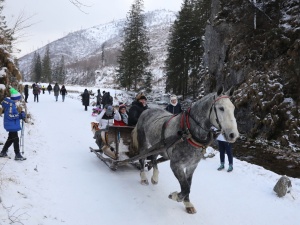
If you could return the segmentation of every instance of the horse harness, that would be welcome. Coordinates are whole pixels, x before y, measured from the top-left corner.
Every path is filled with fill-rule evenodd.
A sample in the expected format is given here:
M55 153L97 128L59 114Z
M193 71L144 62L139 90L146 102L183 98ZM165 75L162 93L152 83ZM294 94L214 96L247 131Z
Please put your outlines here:
M230 97L225 95L218 97L216 100L214 95L214 101L210 109L209 114L209 119L210 119L213 108L216 117L216 121L219 127L219 129L215 130L209 129L211 130L208 130L202 127L200 123L191 115L191 108L188 108L188 110L181 113L180 124L180 129L182 129L177 132L177 138L172 144L168 146L168 148L176 144L185 140L191 145L196 148L198 148L205 149L210 142L213 132L215 136L217 134L221 131L222 127L218 118L218 116L215 104L217 101L223 98L228 98ZM202 129L208 132L208 137L210 137L209 139L203 140L199 140L191 134L190 130L190 126L189 117ZM162 127L161 135L162 139L161 139L165 147L167 144L167 142L165 138L165 130L167 127L169 123L176 115L174 115L165 121Z

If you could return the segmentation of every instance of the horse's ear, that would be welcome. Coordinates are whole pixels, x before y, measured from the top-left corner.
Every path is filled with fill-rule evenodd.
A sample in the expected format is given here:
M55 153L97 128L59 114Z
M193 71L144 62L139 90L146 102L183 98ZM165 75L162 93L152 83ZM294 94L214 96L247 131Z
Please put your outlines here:
M223 87L222 85L218 90L217 92L217 96L221 95L222 93L224 88Z
M233 88L235 87L231 87L226 93L227 96L231 97L233 94L235 89Z

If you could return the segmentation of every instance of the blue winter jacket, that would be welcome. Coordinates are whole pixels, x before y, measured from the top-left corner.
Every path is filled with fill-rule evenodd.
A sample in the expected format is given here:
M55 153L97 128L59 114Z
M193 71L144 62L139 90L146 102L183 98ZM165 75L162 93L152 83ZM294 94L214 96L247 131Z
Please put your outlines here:
M4 128L9 132L16 132L21 130L20 121L20 119L24 119L24 113L18 113L16 105L13 99L12 101L11 99L7 97L1 102L2 106L4 109Z

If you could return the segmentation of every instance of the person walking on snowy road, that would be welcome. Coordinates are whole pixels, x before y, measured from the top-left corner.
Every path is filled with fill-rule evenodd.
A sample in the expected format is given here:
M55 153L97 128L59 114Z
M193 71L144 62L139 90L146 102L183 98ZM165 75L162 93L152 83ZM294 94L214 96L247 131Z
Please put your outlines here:
M13 88L10 89L11 97L7 97L3 100L1 104L4 110L4 127L7 132L8 130L8 136L7 141L6 141L0 154L0 157L7 157L7 152L9 147L13 144L14 148L15 156L15 160L21 160L21 161L26 159L21 155L20 150L18 132L19 131L21 130L20 121L21 120L26 118L26 114L22 111L21 113L18 112L16 104L21 98L21 96L19 92Z
M58 84L59 83L55 83L54 88L53 87L54 94L56 101L58 101L59 91L60 93L60 88Z
M85 111L87 111L87 107L89 106L90 96L90 95L87 89L85 89L83 94L81 94L82 100L82 105L86 106L85 107Z
M67 93L67 91L64 85L63 84L61 90L60 88L60 93L62 96L62 100L64 103L65 97L65 96Z

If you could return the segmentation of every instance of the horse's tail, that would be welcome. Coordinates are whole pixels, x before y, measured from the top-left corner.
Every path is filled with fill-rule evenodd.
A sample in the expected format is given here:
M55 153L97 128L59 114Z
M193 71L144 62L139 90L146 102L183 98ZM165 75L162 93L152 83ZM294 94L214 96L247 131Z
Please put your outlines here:
M132 146L134 149L138 149L138 145L137 132L137 126L133 129L132 134Z
M139 154L138 146L137 131L137 126L132 130L131 137L131 141L130 148L128 154L129 157L132 157Z

